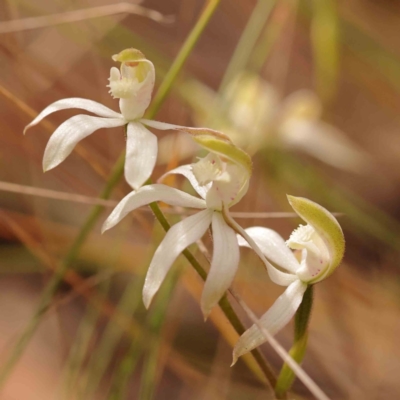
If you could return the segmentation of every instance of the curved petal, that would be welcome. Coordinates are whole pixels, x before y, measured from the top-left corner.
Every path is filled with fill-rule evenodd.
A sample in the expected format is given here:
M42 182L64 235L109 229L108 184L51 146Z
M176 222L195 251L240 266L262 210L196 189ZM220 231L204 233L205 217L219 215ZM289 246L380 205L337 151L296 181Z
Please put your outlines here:
M282 286L287 286L298 279L297 275L290 273L286 273L279 270L270 263L266 258L261 250L256 243L252 238L230 215L228 210L224 210L224 214L225 218L229 221L230 225L243 237L263 262L268 272L270 279L275 283Z
M252 227L245 230L258 246L267 259L278 265L279 267L295 274L300 267L300 265L293 253L287 246L283 238L274 230L263 227ZM240 246L251 247L242 237L238 235L238 242Z
M275 302L272 306L261 318L258 324L253 325L240 337L233 350L233 364L237 361L238 357L252 350L267 341L259 326L267 330L271 335L275 335L279 331L289 322L296 312L301 303L304 293L308 285L296 279Z
M213 245L213 253L210 270L202 292L201 307L204 317L207 318L213 307L218 303L225 292L230 286L238 269L239 259L239 248L236 237L235 231L227 225L222 215L218 212L214 212L212 219Z
M139 119L141 120L137 121L147 126L160 130L177 130L186 128L187 127L167 123L158 121L143 119Z
M44 153L43 162L43 168L45 172L57 166L70 154L77 143L97 130L101 128L109 128L121 126L125 124L124 120L120 118L104 118L85 115L78 115L69 119L60 125L51 136L48 142Z
M142 206L158 201L162 201L168 204L176 206L195 208L201 209L206 207L204 200L197 198L177 189L161 184L155 184L142 187L136 191L134 191L125 196L115 208L104 223L102 229L102 233L111 228L121 221L128 213Z
M49 115L57 111L74 108L83 109L90 112L95 114L101 117L110 118L122 118L122 115L95 101L87 99L79 98L66 98L54 102L48 106L29 124L25 127L24 132L31 127L37 124L43 119Z
M202 237L211 223L213 211L208 209L199 212L196 214L186 218L172 227L167 233L165 237L157 249L154 255L147 273L143 290L143 301L146 308L148 308L153 298L160 286L173 263L182 251Z
M136 189L142 186L151 175L155 165L157 157L157 137L141 124L132 122L128 124L127 131L127 141L125 167L125 177L130 186Z
M203 186L200 186L192 171L192 167L191 164L186 164L188 165L183 165L176 168L167 172L158 179L158 182L160 182L167 176L173 174L178 174L182 175L187 178L196 192L197 192L204 200L208 191L211 186L211 183Z

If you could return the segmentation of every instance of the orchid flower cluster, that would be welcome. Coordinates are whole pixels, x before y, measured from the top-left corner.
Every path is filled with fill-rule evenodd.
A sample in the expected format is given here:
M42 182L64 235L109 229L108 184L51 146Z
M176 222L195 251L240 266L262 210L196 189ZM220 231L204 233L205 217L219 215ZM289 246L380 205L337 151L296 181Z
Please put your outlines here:
M134 190L123 198L104 222L103 232L115 226L130 212L142 206L159 201L175 206L198 209L199 211L177 223L169 230L154 254L147 273L143 290L144 306L149 307L172 265L182 251L200 239L211 226L213 251L210 268L201 297L201 308L205 319L232 284L239 265L241 245L252 248L263 262L272 281L287 288L260 320L241 336L234 349L234 360L266 341L259 325L274 335L289 322L302 302L303 295L308 286L327 278L340 263L344 252L344 238L339 223L326 209L307 199L289 196L289 201L294 210L307 224L296 229L285 243L278 233L265 227L253 227L245 230L230 216L229 209L241 200L248 190L252 169L252 162L250 156L234 144L227 135L211 129L186 127L142 119L150 102L155 79L154 65L139 51L131 48L113 56L113 60L121 63L120 69L111 67L109 82L110 94L119 100L120 114L90 99L70 98L56 101L43 110L25 129L34 126L51 113L64 109L79 108L93 113L98 116L79 115L72 117L60 125L49 139L43 158L43 167L46 172L58 165L70 154L77 143L98 129L125 126L126 137L125 179ZM158 144L157 137L145 127L161 130L182 131L189 135L196 144L206 151L206 155L194 163L180 166L168 172L154 184L145 184L151 176L157 159ZM198 197L159 182L169 174L179 174L188 179ZM301 261L297 259L290 249L301 251Z

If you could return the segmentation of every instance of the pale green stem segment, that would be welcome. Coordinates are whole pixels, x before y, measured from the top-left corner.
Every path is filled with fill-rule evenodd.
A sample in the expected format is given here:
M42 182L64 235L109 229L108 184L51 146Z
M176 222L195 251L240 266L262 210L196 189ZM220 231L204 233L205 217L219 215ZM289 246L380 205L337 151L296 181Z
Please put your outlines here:
M76 258L82 246L92 229L95 225L103 209L103 206L95 206L91 212L71 246L66 256L57 269L51 280L46 287L34 315L15 345L10 356L3 365L0 371L0 389L2 387L25 349L44 315L51 303L53 296L70 265ZM221 0L209 0L206 5L204 10L195 26L187 38L160 87L146 116L147 118L152 119L158 111L165 99L183 66L207 25L210 20ZM124 154L122 154L114 166L113 171L102 192L100 198L105 199L109 197L113 189L123 175L124 169Z
M86 374L84 382L83 398L88 399L95 398L95 391L100 387L101 381L105 374L108 366L114 355L119 342L124 333L124 329L112 319L110 319L95 350L92 354L86 368ZM129 316L129 318L133 318L136 311L141 305L141 288L143 284L143 279L136 275L126 287L117 305L117 310L120 314ZM135 341L136 337L131 339Z
M258 0L258 1L243 31L225 72L219 88L219 92L223 93L228 85L235 77L239 73L244 69L264 26L270 15L275 5L276 0Z
M216 10L221 0L208 0L204 9L199 19L187 38L186 39L179 53L175 59L163 81L159 88L155 97L147 112L146 118L152 119L155 115L161 106L172 87L173 84L187 59Z
M337 5L335 0L313 0L313 12L311 34L315 64L317 92L325 104L331 101L335 94L337 85L337 81L339 58L339 33Z
M289 352L291 356L297 363L301 364L305 355L307 346L308 337L308 333L307 329L311 314L313 299L313 286L309 285L305 293L301 304L295 315L295 328L294 343ZM296 376L289 366L285 362L279 374L275 388L275 394L278 399L285 399L287 391L291 388Z
M263 32L257 44L254 49L253 53L249 61L249 69L255 73L259 73L269 56L277 40L280 36L285 25L279 18L272 18L265 27ZM288 7L287 6L284 1L280 0L276 8Z

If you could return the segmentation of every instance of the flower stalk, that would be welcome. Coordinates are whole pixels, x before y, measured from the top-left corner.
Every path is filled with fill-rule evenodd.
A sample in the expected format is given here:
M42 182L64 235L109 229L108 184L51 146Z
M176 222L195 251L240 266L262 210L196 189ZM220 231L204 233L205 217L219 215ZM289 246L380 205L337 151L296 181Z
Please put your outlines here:
M299 364L303 361L306 351L308 339L308 326L311 314L313 299L313 286L309 285L305 293L301 304L295 315L294 343L289 352L290 356ZM290 389L296 377L296 376L290 367L285 362L279 374L275 388L275 394L278 399L284 399L288 390Z

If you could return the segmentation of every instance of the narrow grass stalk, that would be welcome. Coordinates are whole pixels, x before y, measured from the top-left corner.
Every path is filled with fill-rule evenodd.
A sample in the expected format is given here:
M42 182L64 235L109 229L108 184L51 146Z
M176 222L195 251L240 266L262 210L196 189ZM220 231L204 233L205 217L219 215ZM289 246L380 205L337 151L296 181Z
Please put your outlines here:
M147 118L152 119L156 114L165 100L172 87L172 86L181 70L188 57L192 51L216 10L221 0L208 0L202 13L196 24L186 39L180 51L174 61L160 86L154 99L147 112Z
M259 0L255 6L236 47L225 72L219 88L220 93L224 92L227 86L235 77L238 73L244 69L258 39L276 3L276 0Z
M140 345L138 345L139 341L131 341L130 345L123 359L120 363L116 372L113 378L114 379L112 385L110 392L108 396L108 400L123 400L127 398L126 394L129 380L135 368L142 353L142 349Z
M154 396L157 386L157 379L159 375L158 361L160 356L160 345L161 339L160 335L166 315L171 296L181 273L180 268L174 271L173 275L168 278L158 296L151 312L148 317L147 322L148 329L152 334L153 340L149 343L147 342L144 346L147 351L145 356L141 382L138 399L141 400L151 400Z
M64 380L63 390L61 394L65 400L78 397L76 394L81 392L81 385L80 378L86 358L89 352L90 345L96 332L96 328L101 316L100 310L96 307L89 303L88 303L86 312L75 336L74 344L70 352L66 370L66 376ZM99 287L102 294L106 295L108 291L110 281L108 280Z
M98 219L103 209L103 206L95 206L88 217L70 248L66 256L60 264L51 280L46 287L35 312L21 336L14 347L11 354L0 371L0 389L1 389L29 342L40 322L42 317L50 306L53 296L70 265L76 258L82 246ZM221 0L209 0L206 5L204 10L192 31L187 38L159 89L149 110L146 117L152 119L160 108L182 68L219 4ZM100 197L107 200L113 189L119 181L123 174L124 168L124 160L125 156L121 155L114 166L113 171Z
M280 18L276 18L274 15L266 26L254 50L249 62L249 69L255 73L259 73L271 53L274 45L280 36L285 25ZM276 7L274 14L276 14L276 11L280 8L287 8L288 6L287 2L281 0Z
M294 343L289 352L290 356L300 365L304 358L306 352L308 337L308 333L307 329L311 314L313 299L313 286L309 285L305 293L301 304L295 315L295 328ZM284 363L278 377L275 389L275 393L278 399L284 399L288 390L291 388L296 376L290 367L285 363Z
M101 380L114 353L116 347L124 332L123 328L110 319L100 341L100 342L89 361L87 369L87 381L85 384L84 395L83 397L87 399L93 398L94 392L98 387ZM136 277L127 285L117 307L117 310L126 315L133 315L140 305L141 303L141 288L143 284L143 280Z
M315 64L315 76L317 91L319 95L325 104L329 103L333 98L336 92L337 84L339 61L339 30L337 6L335 0L313 0L313 13L311 35Z

